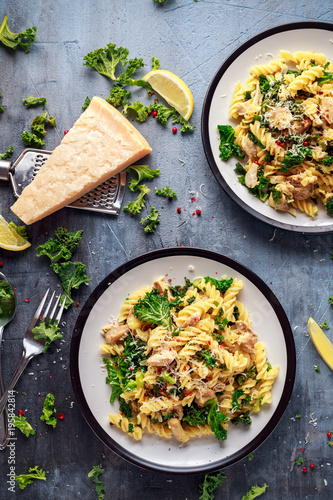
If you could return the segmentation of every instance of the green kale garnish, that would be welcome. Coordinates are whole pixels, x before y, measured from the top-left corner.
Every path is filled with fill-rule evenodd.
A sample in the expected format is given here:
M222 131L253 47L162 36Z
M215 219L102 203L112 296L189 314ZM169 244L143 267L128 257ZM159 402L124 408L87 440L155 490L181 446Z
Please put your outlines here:
M40 418L43 421L48 425L53 426L51 427L55 428L57 424L57 420L56 419L53 415L56 413L56 409L54 407L54 403L55 399L53 394L50 393L49 392L45 398L43 406L42 415Z
M255 379L257 374L257 369L255 365L254 365L249 368L249 369L244 371L243 373L236 375L235 380L238 385L241 386L245 383L244 382L250 378L253 379Z
M327 202L325 204L325 208L328 214L333 214L333 197L329 198Z
M184 407L184 415L182 419L182 421L186 421L189 425L194 426L202 426L206 424L207 423L207 419L208 409L205 407L199 408L196 403L192 403L190 407Z
M89 282L90 280L85 273L86 269L86 265L80 262L74 262L69 261L65 262L59 262L51 264L52 269L57 273L60 278L64 290L64 294L61 299L66 301L65 309L68 309L73 302L71 295L71 290L79 288L81 284Z
M34 97L30 96L30 97L22 99L22 101L25 105L25 106L29 108L30 107L35 106L42 103L45 110L47 100L46 99L45 97Z
M67 261L71 259L72 255L78 247L81 242L83 230L81 230L70 232L64 227L59 227L55 232L55 236L50 238L43 244L38 246L36 250L38 257L45 255L50 258L52 262L60 260L64 260Z
M240 175L245 176L246 174L246 170L243 165L239 162L237 162L235 167L234 172L238 175Z
M265 482L263 487L261 487L256 485L251 487L251 490L244 496L243 496L241 500L252 500L262 495L266 491L267 485Z
M305 462L304 461L303 457L299 457L294 463L294 465L301 465Z
M36 431L32 427L28 422L27 423L26 417L22 416L24 415L14 416L14 426L20 430L26 437L29 437L30 435L34 435Z
M161 325L168 329L171 333L175 334L177 330L172 320L170 310L175 306L175 302L179 303L179 299L169 302L166 294L160 296L158 290L154 288L151 292L149 292L134 305L134 315L142 321L159 325Z
M241 396L245 394L243 390L239 389L235 389L235 390L232 396L232 406L233 404L231 411L232 413L238 410L240 410L243 405L243 401L239 402L238 401L238 400Z
M212 500L214 499L214 495L213 491L220 486L226 477L225 472L221 471L216 474L207 474L205 475L203 483L199 485L199 490L201 494L199 498L199 500Z
M220 157L223 161L227 161L230 157L234 155L240 159L244 159L245 156L241 149L238 145L234 144L235 138L235 132L232 126L228 125L218 125L218 129L220 137L220 143L219 147L220 153Z
M319 373L320 373L320 367L317 365L314 366L316 372Z
M327 325L327 321L325 318L324 322L319 326L323 329L329 330L328 329L330 328L328 324Z
M250 130L248 133L249 137L252 141L253 143L258 145L260 148L265 149L266 147L265 145L261 143L261 142Z
M45 126L47 123L54 127L56 124L56 120L53 116L47 117L48 113L46 112L35 117L31 124L31 129L34 134L41 138L45 136L47 132L46 131Z
M93 466L93 469L88 473L88 477L96 484L95 489L98 499L99 500L103 500L106 492L106 488L104 484L99 478L100 474L104 473L104 469L103 469L98 466Z
M208 410L207 421L209 425L214 433L216 438L220 440L227 440L227 430L222 427L222 423L228 421L228 417L224 414L219 411L217 399L216 397L206 402L205 406Z
M206 349L202 349L197 353L197 357L203 359L205 365L211 369L214 369L217 363L217 359L214 354L210 351Z
M206 283L210 282L215 286L216 290L218 290L223 294L229 289L233 282L233 278L231 278L228 280L226 279L218 280L208 276L204 278L204 279Z
M251 425L252 423L251 417L249 416L250 412L251 411L248 411L236 417L231 420L231 423L235 425L239 424L237 423L242 423L244 427L247 427Z
M323 71L323 73L322 77L319 77L315 78L315 82L318 82L319 85L333 81L333 73L331 72L329 72Z
M331 166L333 163L333 156L328 156L322 160L322 164L327 167Z
M11 144L9 148L9 149L4 152L5 153L0 154L0 160L4 160L10 158L12 155L14 151L14 148Z
M175 192L168 186L166 186L166 187L158 189L154 192L158 195L166 197L170 199L172 198L177 199L177 196Z
M130 99L131 97L131 92L118 85L116 85L111 88L109 97L106 100L107 102L115 107L123 106L124 108L124 112L126 112L128 107L131 103Z
M24 489L28 484L32 484L34 479L46 480L45 473L46 475L45 471L44 471L37 466L36 466L34 467L29 468L29 472L30 473L26 474L15 475L15 480L20 482L19 483L19 487L20 489Z
M156 209L152 206L149 208L151 209L151 213L146 216L148 217L142 218L141 219L140 224L144 225L144 231L148 233L152 233L155 232L157 226L160 222L159 218L160 214L157 209Z
M21 135L21 138L24 144L28 146L35 147L41 147L44 145L45 141L41 138L39 137L35 134L31 133L26 130L24 130Z
M177 114L176 110L173 108L171 108L160 103L154 102L154 103L149 105L148 108L148 112L151 112L156 111L157 113L155 117L162 125L167 125L168 123L168 119L172 116L175 118Z
M87 96L82 107L82 110L85 111L88 107L91 101L92 100L88 97L90 96Z
M38 326L35 326L32 330L33 335L36 340L41 340L45 341L45 346L44 344L43 352L45 352L51 343L56 340L62 338L62 334L60 333L60 329L56 320L52 325L48 320L46 323L44 317Z
M140 193L138 196L137 200L134 201L129 203L124 207L123 208L124 211L128 211L131 215L135 215L141 212L145 204L145 195L149 193L151 191L150 190L146 185L142 184L137 186L137 189L139 189Z
M282 165L280 169L281 172L285 173L289 171L289 169L301 164L306 157L312 155L311 150L311 149L305 146L296 146L295 149L294 149L287 151L282 161Z
M14 50L19 46L27 53L30 51L31 44L35 41L37 31L37 27L33 26L19 33L14 33L9 30L8 25L8 16L5 16L2 23L0 27L0 41L6 46Z
M172 292L173 296L178 297L184 297L186 294L189 288L193 285L191 281L187 278L185 278L185 284L182 288L180 285L173 286L175 287L170 287L170 289Z
M152 179L156 177L160 174L160 169L155 169L157 170L152 169L147 165L132 165L127 168L127 172L131 172L132 171L136 172L137 176L139 176L135 179L136 178L131 178L129 181L128 185L131 191L135 191L135 189L137 189L139 184L145 179Z
M270 89L270 81L268 77L266 75L262 74L259 77L259 86L261 93L267 93Z

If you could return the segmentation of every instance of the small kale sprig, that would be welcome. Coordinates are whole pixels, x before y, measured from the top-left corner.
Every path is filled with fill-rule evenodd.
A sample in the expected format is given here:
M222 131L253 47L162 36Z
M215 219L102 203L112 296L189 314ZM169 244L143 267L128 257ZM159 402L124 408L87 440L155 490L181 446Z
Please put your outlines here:
M157 209L152 206L149 208L151 209L151 213L146 216L145 218L141 218L140 224L144 226L144 231L148 233L152 233L155 232L157 226L160 222L159 218L160 214Z
M220 440L227 440L227 430L222 427L222 423L227 422L229 418L224 414L219 411L217 399L216 397L206 402L205 405L208 409L207 421L209 425L214 433L216 438Z
M234 155L240 159L244 159L245 156L240 147L234 143L235 139L235 132L232 126L228 125L218 125L218 129L220 137L220 143L219 147L220 153L220 157L223 161L227 161L230 157Z
M14 33L8 29L8 16L5 16L2 23L0 27L0 41L6 46L14 50L19 46L27 53L30 51L31 44L35 41L37 30L35 26L30 27L23 31L18 33Z
M11 144L9 148L9 149L4 152L5 153L0 154L0 160L4 160L10 158L12 155L14 151L14 148Z
M25 474L15 475L15 480L19 482L19 487L20 489L24 489L28 484L32 484L34 479L44 480L45 482L46 478L45 476L46 472L41 469L40 470L38 466L33 467L29 468L29 473Z
M104 473L104 469L103 469L98 466L93 466L93 469L88 473L88 477L96 484L95 489L98 499L99 500L103 500L106 492L106 488L103 482L99 480L99 476L103 473Z
M36 433L35 429L32 428L31 424L27 422L26 417L22 415L20 415L14 417L14 426L17 428L27 437Z
M53 426L51 427L55 428L57 424L57 421L54 415L56 413L56 409L54 407L54 403L55 399L53 394L50 393L49 392L45 398L43 406L42 415L40 418L43 421L48 425Z
M221 471L216 474L206 474L203 482L199 486L199 490L201 494L198 500L214 500L214 495L213 491L221 485L226 477L225 472Z
M168 329L172 334L176 334L178 331L172 320L171 314L170 310L181 301L177 298L173 301L169 302L166 294L160 295L158 290L154 288L151 292L149 292L134 305L134 315L142 321L159 325L161 325Z
M41 340L46 341L42 352L46 352L46 351L51 343L56 340L62 338L62 334L60 333L60 329L56 320L52 325L49 321L46 322L44 318L40 322L40 324L36 326L32 329L32 334L33 332L35 340Z

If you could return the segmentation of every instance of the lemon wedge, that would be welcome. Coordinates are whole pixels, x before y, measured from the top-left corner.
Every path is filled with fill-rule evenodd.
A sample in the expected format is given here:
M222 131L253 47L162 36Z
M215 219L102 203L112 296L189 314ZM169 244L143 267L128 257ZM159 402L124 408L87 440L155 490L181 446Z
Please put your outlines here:
M153 70L144 76L142 79L150 84L153 89L165 99L170 106L174 107L185 120L188 120L192 114L194 106L194 101L190 90L184 82L178 77L169 71L157 69L159 70Z
M26 249L32 245L30 243L16 232L14 228L13 229L0 214L0 248L12 251L21 251Z
M311 339L317 351L322 358L329 367L333 370L333 345L323 332L317 323L310 317L308 321L308 328Z

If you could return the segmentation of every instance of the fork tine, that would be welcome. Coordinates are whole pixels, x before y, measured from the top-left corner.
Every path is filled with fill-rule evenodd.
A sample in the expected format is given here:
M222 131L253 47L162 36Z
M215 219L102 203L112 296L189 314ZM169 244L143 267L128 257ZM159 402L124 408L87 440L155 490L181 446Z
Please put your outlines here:
M45 311L43 315L42 314L42 318L46 318L50 309L55 293L55 291L54 291L49 301Z
M60 309L56 317L55 321L58 321L59 324L61 317L63 313L67 298L65 296L64 299Z
M60 300L61 295L60 297L60 295L58 296L52 311L48 319L51 322L52 321L54 316ZM54 293L55 295L55 292Z

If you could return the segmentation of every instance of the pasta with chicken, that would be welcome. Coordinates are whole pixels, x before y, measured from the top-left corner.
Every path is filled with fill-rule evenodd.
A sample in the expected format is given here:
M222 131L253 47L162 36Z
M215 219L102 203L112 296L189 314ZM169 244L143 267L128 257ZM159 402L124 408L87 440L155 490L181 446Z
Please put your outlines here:
M229 423L247 426L251 424L251 413L259 411L263 405L272 401L271 390L279 370L278 366L273 367L267 362L265 345L257 340L257 334L252 330L249 315L244 306L237 297L242 288L242 281L225 277L218 279L209 277L199 278L192 283L186 278L184 286L172 286L166 283L163 276L149 286L126 298L117 321L113 321L102 328L105 343L100 346L107 372L106 380L111 386L111 402L119 400L119 413L109 414L109 422L136 440L140 440L145 430L166 439L174 438L183 443L199 436L212 434L221 441L226 440Z
M230 125L219 125L220 141L220 158L225 161L233 155L246 162L237 162L235 170L239 181L247 188L249 192L274 209L296 216L297 212L302 212L315 220L318 213L318 204L322 203L328 214L333 214L333 65L324 54L298 51L294 53L281 49L279 58L265 65L253 66L250 70L250 76L246 83L237 82L230 107L229 118L238 122L234 128Z

